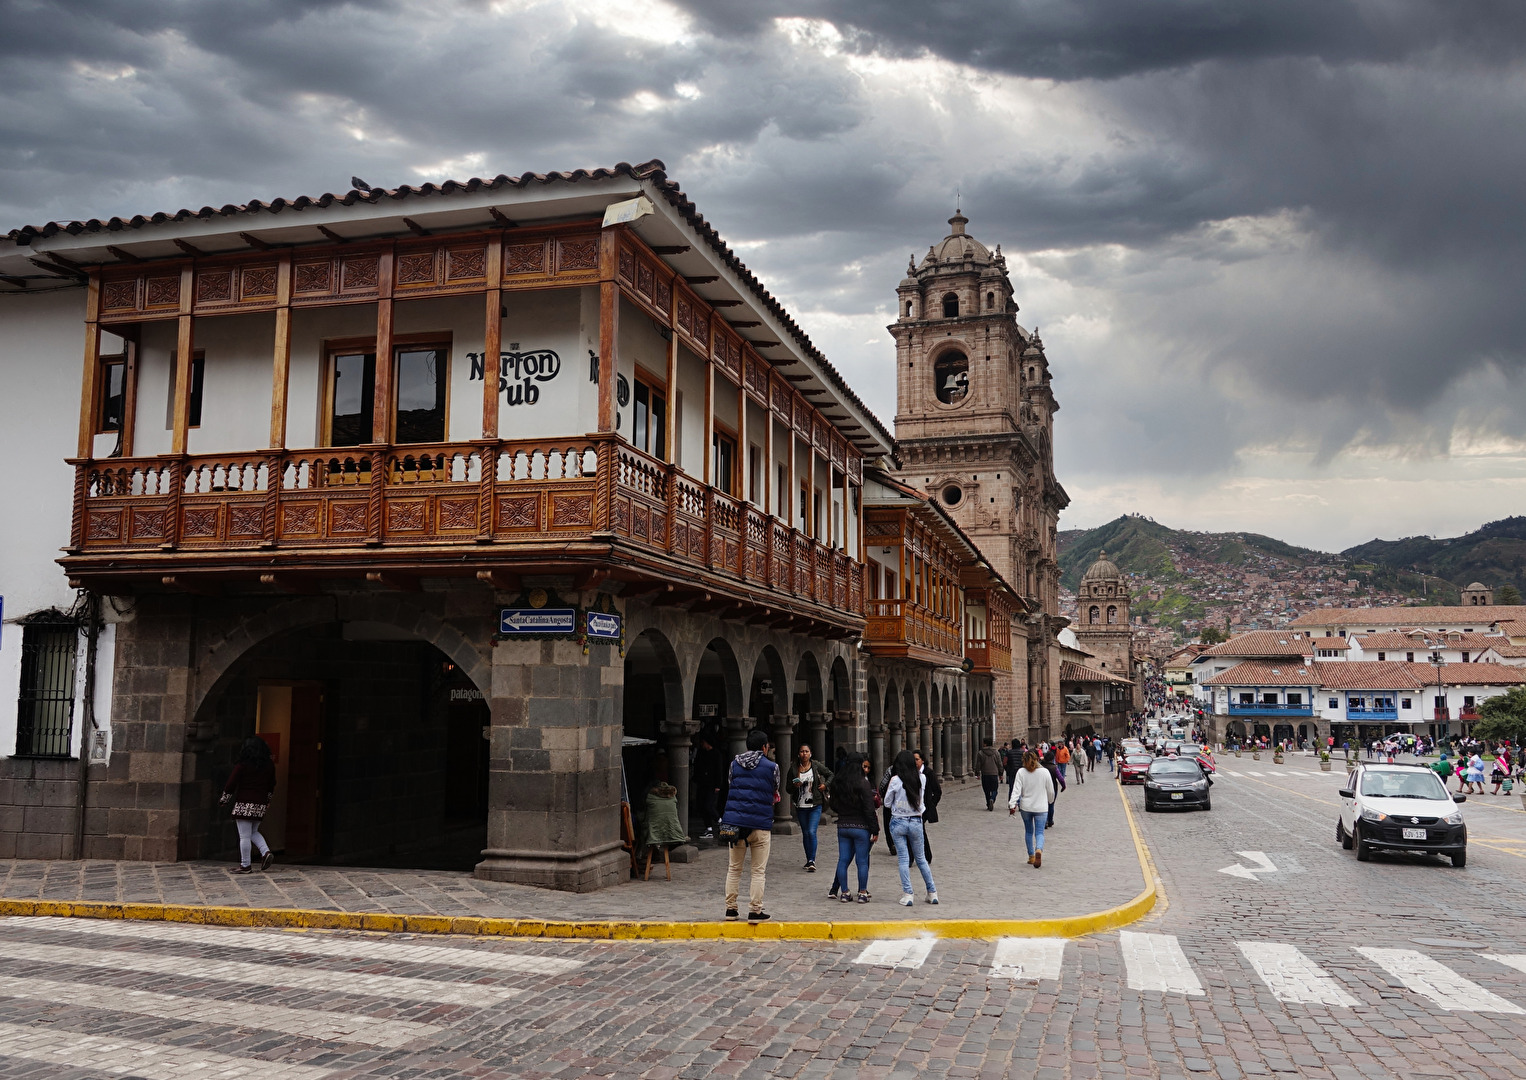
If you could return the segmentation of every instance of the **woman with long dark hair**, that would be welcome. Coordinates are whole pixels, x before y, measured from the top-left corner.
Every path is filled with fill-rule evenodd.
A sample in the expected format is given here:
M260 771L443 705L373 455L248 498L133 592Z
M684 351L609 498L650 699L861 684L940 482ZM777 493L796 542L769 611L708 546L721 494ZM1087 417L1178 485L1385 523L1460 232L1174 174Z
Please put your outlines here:
M891 814L889 830L896 853L902 891L900 902L903 906L911 906L914 902L909 865L914 861L921 874L927 892L926 903L939 904L936 888L923 846L922 815L924 811L925 780L911 751L902 750L895 757L890 781L887 785L884 801Z
M832 804L838 816L839 857L834 881L828 896L849 904L853 900L847 877L850 862L856 861L858 881L857 902L866 903L871 899L867 889L870 852L879 832L874 793L868 781L869 762L867 756L860 753L849 753L843 760L841 768L834 774L830 791Z
M268 870L273 861L273 854L259 830L260 823L268 811L276 780L276 774L269 747L263 739L255 735L246 739L241 747L239 757L229 778L220 801L225 804L232 801L232 814L239 833L240 867L235 873L247 874L252 872L251 844L262 856L261 870Z

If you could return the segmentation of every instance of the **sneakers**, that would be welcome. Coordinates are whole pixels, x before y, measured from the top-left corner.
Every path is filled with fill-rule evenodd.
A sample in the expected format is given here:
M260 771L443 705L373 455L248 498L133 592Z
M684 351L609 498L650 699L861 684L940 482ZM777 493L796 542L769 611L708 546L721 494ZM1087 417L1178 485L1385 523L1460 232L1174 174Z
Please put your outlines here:
M914 895L910 893L906 893L901 896L899 903L903 906L910 907L914 905Z
M857 896L857 903L868 904L871 900L871 895L865 891L860 891Z
M735 921L739 919L739 913L737 908L727 908L725 914L726 921Z
M816 872L816 865L814 861L807 861L804 866L804 871L813 873Z
M853 897L851 893L845 890L840 897L841 902L846 903L853 903ZM859 898L860 902L867 902L867 894L860 894Z
M242 866L237 869L232 871L233 874L246 875L252 873L252 866Z
M714 838L715 833L713 828L707 828L700 834L700 838Z
M268 871L273 864L274 860L273 851L267 850L261 860L261 871Z
M752 912L750 911L748 915L748 923L756 923L769 920L770 916L765 912Z
M939 900L936 891L935 891L928 894L926 898L926 903L933 905L939 905Z

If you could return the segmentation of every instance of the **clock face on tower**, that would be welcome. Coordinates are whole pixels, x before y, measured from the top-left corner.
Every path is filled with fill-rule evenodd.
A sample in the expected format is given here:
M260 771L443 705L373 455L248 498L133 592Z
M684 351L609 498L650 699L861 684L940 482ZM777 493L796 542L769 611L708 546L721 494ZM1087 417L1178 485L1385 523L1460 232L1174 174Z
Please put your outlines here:
M934 365L934 388L938 400L944 404L957 404L963 400L968 392L968 360L964 353L957 350L949 350L939 355Z

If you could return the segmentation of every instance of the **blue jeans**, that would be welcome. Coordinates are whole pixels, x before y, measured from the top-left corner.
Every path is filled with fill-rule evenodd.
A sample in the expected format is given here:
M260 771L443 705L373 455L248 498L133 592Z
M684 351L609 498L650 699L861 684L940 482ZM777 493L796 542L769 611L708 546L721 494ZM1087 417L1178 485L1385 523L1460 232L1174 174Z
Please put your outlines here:
M818 805L810 807L796 807L797 819L801 825L805 856L808 862L815 863L818 846L817 832L822 813L822 807Z
M859 892L867 892L871 843L868 829L838 826L839 856L832 892L848 893L847 873L850 862L857 862Z
M928 894L936 892L936 887L924 852L922 822L919 817L907 818L892 817L890 825L890 833L896 852L901 885L903 894L912 894L912 884L909 865L914 862L920 872Z
M1030 857L1034 855L1036 851L1042 851L1044 846L1044 834L1046 826L1047 811L1034 812L1025 810L1020 811L1023 822L1026 846Z
M1058 763L1057 761L1056 766L1059 775L1063 780L1066 776L1068 763Z

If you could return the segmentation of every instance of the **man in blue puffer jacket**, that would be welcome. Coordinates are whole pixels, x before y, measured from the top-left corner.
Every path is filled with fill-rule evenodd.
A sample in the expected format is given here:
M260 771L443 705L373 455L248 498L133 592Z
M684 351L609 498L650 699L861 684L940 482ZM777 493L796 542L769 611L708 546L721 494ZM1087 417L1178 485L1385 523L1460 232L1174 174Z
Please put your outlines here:
M765 875L770 849L775 806L779 799L779 767L767 755L771 748L768 737L762 730L754 729L748 733L746 751L735 758L730 767L727 801L721 820L742 830L741 838L731 846L726 883L726 919L739 919L738 900L744 857L750 849L752 860L748 919L751 924L770 918L763 910Z

